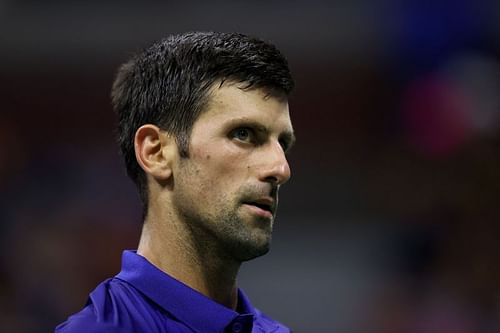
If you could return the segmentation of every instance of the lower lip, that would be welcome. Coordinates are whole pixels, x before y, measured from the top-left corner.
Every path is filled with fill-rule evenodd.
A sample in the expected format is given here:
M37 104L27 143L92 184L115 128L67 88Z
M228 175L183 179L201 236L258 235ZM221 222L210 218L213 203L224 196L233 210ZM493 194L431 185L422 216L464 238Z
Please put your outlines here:
M265 210L253 205L249 204L243 204L250 209L257 215L267 218L273 218L273 214L269 211Z

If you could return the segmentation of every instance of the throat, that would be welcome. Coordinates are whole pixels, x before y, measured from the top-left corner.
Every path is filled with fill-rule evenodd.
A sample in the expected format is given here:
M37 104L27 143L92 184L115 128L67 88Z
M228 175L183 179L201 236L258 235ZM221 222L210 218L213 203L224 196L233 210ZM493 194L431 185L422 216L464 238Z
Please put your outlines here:
M173 235L170 234L163 239L156 239L158 233L149 232L143 229L139 246L138 253L144 257L155 266L172 277L220 304L229 308L235 310L237 305L237 292L236 279L241 263L237 262L231 258L222 255L223 251L199 242L188 241L183 236L183 241L176 239L167 239Z

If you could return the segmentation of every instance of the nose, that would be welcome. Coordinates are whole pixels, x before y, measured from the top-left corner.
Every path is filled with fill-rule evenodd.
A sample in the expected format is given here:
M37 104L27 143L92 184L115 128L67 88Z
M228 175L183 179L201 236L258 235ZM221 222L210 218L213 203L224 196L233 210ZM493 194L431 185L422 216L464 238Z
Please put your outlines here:
M266 182L271 183L274 185L281 185L285 183L290 179L291 175L291 171L285 154L281 145L277 142L270 145L269 149L266 149L266 153L262 160L263 164L261 171L260 180Z

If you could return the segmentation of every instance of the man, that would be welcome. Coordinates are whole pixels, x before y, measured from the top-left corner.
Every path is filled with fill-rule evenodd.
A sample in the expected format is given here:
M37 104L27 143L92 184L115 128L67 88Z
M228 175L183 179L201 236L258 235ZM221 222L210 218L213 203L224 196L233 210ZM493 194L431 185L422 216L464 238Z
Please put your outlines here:
M290 170L285 154L295 140L288 110L287 96L294 86L286 60L274 46L259 40L235 33L197 33L172 36L150 47L120 68L112 89L112 101L119 118L118 135L128 173L139 189L144 211L144 224L137 251L124 251L121 271L117 276L102 283L92 292L84 309L56 328L58 332L290 332L287 328L253 307L243 292L237 288L236 279L241 263L265 254L269 249L278 200L278 190L290 177Z

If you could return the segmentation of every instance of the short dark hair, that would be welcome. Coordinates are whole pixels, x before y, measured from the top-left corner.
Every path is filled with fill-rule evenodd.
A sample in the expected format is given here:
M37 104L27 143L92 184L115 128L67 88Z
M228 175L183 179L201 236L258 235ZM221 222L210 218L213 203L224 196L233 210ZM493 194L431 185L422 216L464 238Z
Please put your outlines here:
M134 146L134 139L137 129L144 124L153 124L174 136L182 157L189 157L189 139L193 124L206 107L209 100L209 89L217 82L231 81L243 83L245 89L257 88L266 90L268 94L276 96L282 95L288 96L294 85L286 59L274 45L252 37L237 33L191 32L178 35L172 35L148 47L119 68L111 93L113 106L118 116L118 140L125 162L128 175L137 185L143 206L143 214L147 213L148 191L145 173L136 161Z

